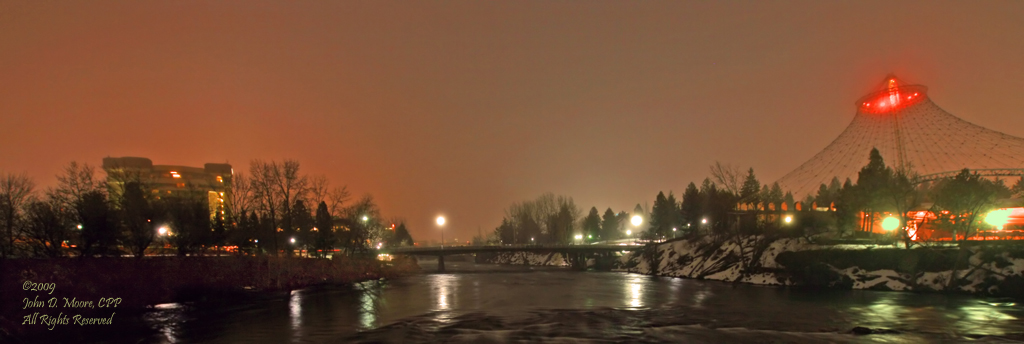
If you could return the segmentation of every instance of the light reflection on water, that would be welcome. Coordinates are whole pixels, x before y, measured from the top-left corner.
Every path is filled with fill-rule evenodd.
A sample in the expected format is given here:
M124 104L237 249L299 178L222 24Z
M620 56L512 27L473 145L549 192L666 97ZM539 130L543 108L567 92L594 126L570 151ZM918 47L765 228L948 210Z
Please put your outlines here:
M296 337L301 337L302 319L302 290L295 290L290 293L289 304L289 313L291 321L291 327L294 332Z
M523 319L541 310L622 310L613 317L657 318L667 324L764 329L780 331L820 331L844 333L855 326L896 329L902 332L959 335L971 334L998 335L1024 332L1024 306L1010 302L994 302L962 296L863 291L811 291L648 276L638 274L581 272L531 267L527 268L489 267L497 271L458 271L458 264L448 264L449 274L424 273L383 282L365 282L348 289L321 291L295 291L285 300L251 301L241 309L194 309L190 307L159 307L147 316L150 327L159 333L159 339L149 342L218 342L208 338L226 338L219 342L266 342L270 341L317 342L329 341L404 321L414 324L429 320L438 326L457 326L480 313L503 319ZM583 324L602 323L601 316L581 314ZM545 319L535 325L560 322Z
M642 290L646 281L644 281L645 276L639 275L631 275L632 278L624 281L624 284L628 289L629 306L635 308L639 308L643 306L642 300L643 294Z

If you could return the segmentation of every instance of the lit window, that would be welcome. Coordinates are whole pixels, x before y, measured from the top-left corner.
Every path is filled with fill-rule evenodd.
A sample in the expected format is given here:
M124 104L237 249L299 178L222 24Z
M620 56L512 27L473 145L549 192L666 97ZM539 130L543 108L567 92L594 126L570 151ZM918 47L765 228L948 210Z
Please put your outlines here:
M217 176L216 178L218 182L223 183L223 179L222 176Z
M171 171L170 174L172 177L173 178L181 178L181 177L179 173L175 171Z

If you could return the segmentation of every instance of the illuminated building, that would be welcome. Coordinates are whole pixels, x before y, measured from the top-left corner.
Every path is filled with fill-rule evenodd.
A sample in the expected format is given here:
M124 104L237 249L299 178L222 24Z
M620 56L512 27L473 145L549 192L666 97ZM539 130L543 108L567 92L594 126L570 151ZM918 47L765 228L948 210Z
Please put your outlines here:
M118 158L108 157L103 159L103 168L107 175L107 185L111 195L119 195L123 192L124 184L133 181L138 181L157 199L164 197L205 194L210 205L211 217L220 209L225 212L230 208L227 202L231 199L233 170L230 164L207 163L202 167L195 167L171 165L154 165L150 159L137 157L122 157Z
M1024 139L975 125L946 112L929 99L926 86L902 84L896 77L889 75L878 91L863 97L855 103L857 111L851 123L831 144L804 163L777 181L784 190L791 191L797 199L814 194L821 184L828 184L835 176L841 182L848 178L856 183L858 171L868 163L869 152L876 147L888 165L896 169L912 170L921 176L921 182L953 176L964 168L988 177L1007 176L1024 176Z

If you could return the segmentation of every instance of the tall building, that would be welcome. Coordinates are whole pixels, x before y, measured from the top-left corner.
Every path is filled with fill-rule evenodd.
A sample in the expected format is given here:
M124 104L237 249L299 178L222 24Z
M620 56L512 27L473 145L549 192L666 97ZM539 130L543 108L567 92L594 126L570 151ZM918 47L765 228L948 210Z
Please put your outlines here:
M123 192L125 183L135 181L139 182L157 199L165 197L205 194L208 199L212 217L220 208L223 216L230 207L228 203L231 198L233 169L230 164L207 163L202 167L195 167L172 165L154 165L150 159L137 157L108 157L103 159L103 168L107 175L107 184L111 195L119 195Z

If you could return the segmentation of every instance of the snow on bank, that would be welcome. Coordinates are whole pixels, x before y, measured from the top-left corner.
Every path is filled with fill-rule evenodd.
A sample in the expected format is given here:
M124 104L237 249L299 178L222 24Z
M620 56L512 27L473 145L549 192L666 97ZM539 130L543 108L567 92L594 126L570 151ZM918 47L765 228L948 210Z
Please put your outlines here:
M692 241L681 240L658 245L649 249L624 255L619 261L620 271L666 276L768 285L789 285L796 284L791 278L793 271L789 271L776 260L780 253L811 250L867 250L875 248L892 248L892 246L860 245L822 245L809 242L803 238L789 238L770 241L760 236L753 236L735 240L725 240L715 241L709 237ZM963 281L952 288L965 292L979 294L998 294L1000 285L1008 279L1018 280L1017 285L1024 276L1024 258L1018 258L1008 252L998 252L998 249L986 248L987 252L978 248L970 250L969 266L962 266L956 272L957 280ZM934 291L945 290L952 275L950 271L907 273L897 271L898 262L893 262L891 269L866 270L856 266L840 269L828 266L835 274L837 285L843 284L855 289Z
M524 265L547 266L566 266L570 265L562 254L558 253L545 253L523 252L503 252L498 254L493 258L489 260L490 263L501 264Z

